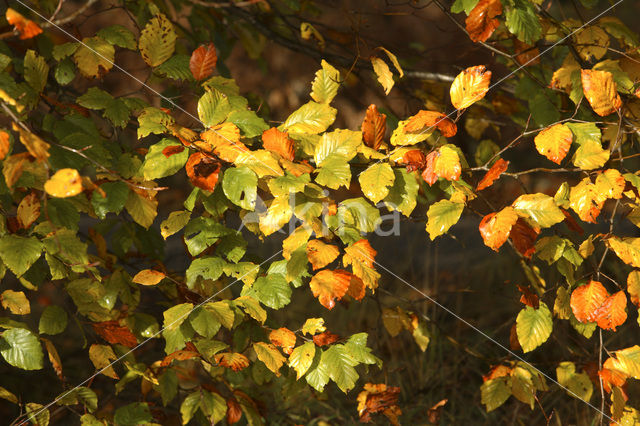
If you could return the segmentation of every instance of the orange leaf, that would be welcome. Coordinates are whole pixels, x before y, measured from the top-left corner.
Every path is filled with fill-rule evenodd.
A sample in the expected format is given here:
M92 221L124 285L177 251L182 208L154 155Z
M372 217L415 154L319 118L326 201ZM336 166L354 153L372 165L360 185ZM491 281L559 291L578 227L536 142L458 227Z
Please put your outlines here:
M386 384L379 384L365 383L363 392L360 392L357 398L358 404L359 421L365 423L370 423L372 414L381 412L389 417L389 413L393 413L395 419L396 415L402 413L397 405L400 392L400 387L387 386ZM392 408L394 410L387 411ZM398 424L396 419L395 424Z
M606 116L620 109L622 104L620 96L618 95L615 82L611 73L607 71L585 70L581 70L581 78L584 94L595 113L601 116Z
M325 267L336 259L339 254L339 250L336 246L325 243L318 239L308 241L306 249L307 257L312 265L312 269L315 270Z
M386 115L379 112L375 104L371 104L368 108L364 119L361 128L365 145L376 150L379 148L383 141L386 130Z
M458 110L466 108L483 98L489 89L489 85L491 77L491 71L487 71L485 66L481 65L470 67L460 73L454 80L450 89L450 95L453 106Z
M461 173L461 166L459 157L457 152L448 146L443 146L438 149L438 154L434 161L433 168L433 172L439 177L449 180L458 180Z
M500 175L507 170L510 161L506 161L500 158L494 164L487 172L478 184L476 189L479 191L491 186L498 178L499 180Z
M327 331L320 333L313 336L313 341L315 345L320 346L325 346L335 342L339 340L339 336L328 331Z
M499 365L497 366L492 368L490 372L486 375L483 376L483 382L485 382L489 380L501 377L509 376L510 375L513 368L508 366L503 365Z
M410 172L417 170L421 170L425 168L426 164L426 157L422 151L416 149L407 151L403 155L402 162L406 167L407 171Z
M317 297L321 304L326 308L330 310L335 306L335 299L339 300L347 293L350 283L352 274L347 271L341 270L337 270L333 271L329 270L322 270L312 277L310 283L310 287L314 296Z
M610 357L603 364L602 370L598 371L598 376L602 379L603 387L606 392L610 392L615 385L620 387L624 385L628 377L625 373L622 372L615 368L614 363L615 359Z
M166 147L162 150L163 155L167 158L171 157L173 155L180 153L184 151L184 146L171 145Z
M377 251L371 246L370 242L366 239L362 239L345 248L345 255L360 262L366 266L370 268L374 267L375 256L377 255ZM349 260L348 264L349 263L353 263L353 260Z
M535 146L539 153L555 163L559 165L570 149L573 137L572 132L569 127L563 124L556 124L541 131L534 139Z
M50 195L54 197L63 198L71 197L80 194L82 191L82 179L76 169L65 168L57 171L50 179L45 182L44 187L45 191Z
M522 254L526 258L530 259L535 252L535 242L540 232L540 229L535 229L528 225L524 219L518 218L517 222L513 225L509 236L511 239L516 250Z
M627 291L630 297L630 300L635 306L640 307L640 271L636 270L630 272L627 279Z
M534 307L532 308L539 309L539 297L535 294L531 292L528 288L520 285L518 285L518 289L522 294L519 301L527 306Z
M227 352L223 353L219 353L214 356L215 361L220 365L224 367L229 368L236 372L241 370L245 368L249 365L249 360L245 355L238 353Z
M348 289L347 294L356 300L362 300L365 294L366 287L363 281L358 277L354 275L351 278L350 284Z
M165 367L170 366L173 361L175 360L179 361L184 360L196 358L200 356L199 352L186 349L184 350L179 350L172 353L168 355L162 360L160 366Z
M1 130L0 131L0 160L4 160L4 159L8 153L10 148L9 133L5 131Z
M500 0L480 0L477 4L471 11L465 21L466 29L469 34L470 39L475 42L483 42L488 39L499 25L499 21L495 17L502 14L502 5Z
M114 321L109 321L94 323L92 324L94 331L108 342L112 344L120 344L125 346L131 348L137 345L137 337L132 333L128 327L120 325L118 321L112 320Z
M437 151L433 151L427 155L425 161L425 167L422 173L422 177L428 185L432 185L438 180L438 176L435 174L434 169L435 160L439 154Z
M439 129L443 136L448 137L454 136L457 132L457 125L444 114L436 111L421 110L415 115L409 119L404 128L404 132L420 132L435 126Z
M189 63L189 69L196 80L202 80L208 77L212 74L217 61L216 49L213 43L210 43L206 46L202 45L193 51Z
M616 327L621 325L626 321L627 317L626 307L627 303L626 295L623 290L618 292L606 298L600 307L595 311L595 315L598 326L602 328L615 331Z
M275 127L263 132L262 139L264 148L278 154L289 161L293 161L295 156L294 145L293 141L288 136L288 132L282 132Z
M295 346L296 340L296 336L293 332L288 329L283 327L275 330L271 331L269 335L269 340L275 345L279 347L283 348L283 352L290 355L293 350Z
M227 406L227 410L226 414L227 418L227 424L235 424L241 419L242 415L242 410L240 404L234 399L228 399L226 402Z
M504 244L509 236L513 226L518 221L518 216L513 207L507 206L499 212L486 215L482 220L479 226L479 229L485 244L496 252Z
M589 177L585 177L580 183L571 189L569 196L570 207L577 213L581 220L587 222L596 223L596 220L600 213L603 206L604 202L597 190L595 185L591 182Z
M185 166L185 169L193 185L204 190L212 192L217 184L221 167L219 162L212 158L200 152L191 154Z
M565 220L564 221L567 225L569 229L580 234L584 234L584 229L582 228L568 211L563 209L560 209L564 215L565 216Z
M8 8L6 11L6 19L9 24L14 26L16 30L20 33L20 39L23 40L32 38L43 32L42 29L34 22L26 18L15 10Z
M540 52L538 48L524 43L517 39L516 38L514 42L515 54L516 52L515 59L519 64L524 66L535 65L540 63Z
M148 286L156 285L167 276L162 272L149 269L147 269L139 272L133 277L132 281L139 284L143 285Z
M588 284L580 286L573 291L570 298L570 305L576 319L582 323L595 322L597 318L597 311L609 295L607 291L601 283L593 280Z

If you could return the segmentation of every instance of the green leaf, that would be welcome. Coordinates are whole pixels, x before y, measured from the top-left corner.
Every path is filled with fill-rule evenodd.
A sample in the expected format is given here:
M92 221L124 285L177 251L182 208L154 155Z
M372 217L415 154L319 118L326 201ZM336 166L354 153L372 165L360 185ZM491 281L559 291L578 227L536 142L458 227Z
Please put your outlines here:
M313 100L319 103L324 103L329 104L336 95L341 83L340 72L323 59L321 62L322 69L316 72L315 78L312 83L312 87L311 96Z
M24 60L24 77L28 84L38 93L42 92L46 84L49 67L42 56L38 56L36 52L30 49L26 53Z
M121 426L130 426L143 425L151 423L154 420L146 403L137 403L137 402L118 408L115 412L113 420L116 425Z
M80 45L81 44L69 42L67 43L59 44L54 46L52 50L52 55L55 60L60 61L74 54Z
M324 160L321 166L316 170L318 174L315 179L317 183L332 189L337 189L341 186L348 188L351 182L351 171L350 166L346 157L340 154L333 154Z
M389 187L394 183L395 175L391 167L388 163L375 163L360 174L359 181L364 195L375 204L379 202L387 196L389 192Z
M53 305L49 305L44 310L39 321L39 333L42 334L56 335L62 332L66 329L68 320L66 311L59 306Z
M253 284L250 289L250 291L247 295L254 296L263 304L273 309L279 309L287 305L290 301L292 291L284 275L273 273L266 276L259 277Z
M3 357L10 365L26 370L38 370L43 368L43 353L42 348L38 339L31 331L20 328L13 328L3 332L0 341L0 353Z
M314 160L317 166L323 166L325 161L335 154L342 156L347 161L351 160L357 153L359 147L363 145L362 138L362 132L342 129L340 129L323 134L319 141L315 147Z
M189 150L184 148L179 142L172 139L165 138L156 144L151 145L140 170L145 180L152 180L173 175L183 168L187 161L189 156ZM169 147L181 147L184 151L171 155L168 158L162 151Z
M16 235L6 235L0 238L0 257L5 265L17 276L20 277L40 258L43 247L42 243L36 237L20 237Z
M242 167L230 168L225 171L223 177L222 187L225 195L229 200L243 209L252 211L254 210L257 196L257 185L258 179L256 173L244 166Z
M26 404L27 420L33 424L37 426L47 426L50 421L50 413L48 409L44 409L43 405L36 403L31 402Z
M102 90L96 87L90 87L86 93L76 99L77 103L83 107L95 110L100 110L105 109L114 98L109 93Z
M72 405L83 404L88 412L93 412L97 409L98 401L98 397L94 391L87 387L82 386L72 389L71 391L67 391L57 398L57 402L61 405Z
M348 199L343 201L339 204L337 218L338 222L353 225L360 231L364 233L373 232L381 222L379 211L363 198L359 196L358 198Z
M175 370L171 369L165 369L164 373L159 377L159 389L163 404L164 407L174 399L178 392L178 379Z
M344 393L346 393L355 386L355 382L358 380L358 375L354 367L358 364L350 355L343 345L336 344L338 345L333 345L327 350L323 352L321 362L325 364L330 377Z
M553 198L545 194L539 193L534 194L525 194L518 197L512 204L518 215L531 221L536 225L543 228L550 227L564 220L565 216L556 204Z
M552 330L552 315L545 303L540 302L538 309L527 306L521 310L516 319L516 328L518 339L524 352L529 352L541 345L549 338Z
M183 304L176 305L164 311L163 316L164 319L163 328L167 330L174 330L180 327L181 324L185 321L189 314L193 309L193 303L181 303Z
M191 420L200 407L201 397L202 390L198 390L194 392L185 397L180 406L180 412L182 419L182 424L185 425Z
M157 214L157 208L158 202L144 197L136 192L130 191L124 207L134 220L138 224L145 228L149 228L152 224Z
M59 84L63 86L68 84L72 82L75 77L75 66L70 59L66 58L58 64L55 68L54 72L54 76L56 80Z
M101 185L100 189L105 192L106 196L105 198L99 191L93 191L91 202L97 216L101 219L105 219L106 215L111 212L112 213L119 214L124 207L129 195L129 188L126 183L118 181L119 182L107 182Z
M214 89L213 90L209 90L199 99L197 108L199 117L206 127L211 127L217 125L226 119L232 109L227 96Z
M138 46L143 59L149 66L155 67L161 64L171 57L175 48L176 34L171 23L164 14L158 14L149 21L141 33Z
M120 25L111 25L113 26L106 27L99 30L96 35L113 45L131 50L136 50L137 46L134 34L130 31L124 27Z
M47 202L47 212L49 220L55 225L58 226L73 230L77 230L79 225L80 215L79 211L73 203L65 199L57 198L50 198Z
M517 36L520 41L531 45L541 38L542 28L539 19L531 2L527 0L515 0L513 6L508 8L505 13L505 22L509 31Z
M303 133L318 134L324 132L334 121L336 116L337 110L331 107L327 104L310 101L302 106L291 114L279 129L293 133Z
M252 138L260 135L265 131L269 129L269 125L253 111L246 109L242 110L235 110L230 113L227 120L236 125L241 131L243 136L247 138Z
M0 398L4 399L15 404L18 404L19 402L18 398L12 393L6 389L2 387L0 387Z
M168 126L174 124L173 118L163 111L157 108L151 107L145 107L138 117L139 126L137 131L138 139L148 136L150 134L161 134L169 131Z
M262 324L267 318L267 312L260 306L260 302L254 298L249 296L243 296L235 299L234 303L242 307L245 312L251 317Z
M169 217L161 223L160 227L161 229L161 236L165 239L174 234L178 232L187 225L190 219L191 215L191 211L177 211L170 213Z
M358 333L353 335L352 335L344 345L344 348L349 355L358 363L382 365L382 361L371 353L371 349L366 346L368 335L367 333Z
M510 377L497 377L499 378L490 379L484 382L481 387L481 398L482 404L484 404L487 412L492 411L504 404L511 395Z
M314 356L316 351L316 347L314 343L309 341L302 345L295 348L289 356L288 365L296 371L298 380L307 372L313 362Z
M451 12L455 13L459 13L463 11L468 15L473 9L477 4L479 0L455 0L451 7Z
M196 256L216 242L222 237L234 232L220 223L210 218L199 217L189 222L184 231L184 236L185 242L189 251L192 256Z
M567 393L572 396L583 400L584 401L589 402L593 393L593 385L587 373L576 373L576 368L574 363L570 362L561 362L556 369L557 378L560 385L568 389Z
M389 192L383 201L389 210L396 210L408 217L415 208L419 185L415 176L404 169L394 169L393 171L395 176L393 185L389 188Z
M464 209L464 203L458 203L447 200L441 200L431 205L427 213L427 222L426 229L429 234L430 239L433 240L437 237L446 233L451 227L457 223Z
M186 55L178 54L173 56L161 65L154 69L154 74L164 77L167 77L176 80L193 81L194 79L189 67L190 56Z
M197 277L202 277L203 279L216 280L222 275L224 266L226 263L221 257L205 257L203 258L195 259L186 271L186 282L188 287L191 288L195 285Z
M91 78L96 78L106 73L113 67L115 51L114 47L99 37L92 37L88 38L83 38L82 42L75 52L73 58L78 68L83 76Z

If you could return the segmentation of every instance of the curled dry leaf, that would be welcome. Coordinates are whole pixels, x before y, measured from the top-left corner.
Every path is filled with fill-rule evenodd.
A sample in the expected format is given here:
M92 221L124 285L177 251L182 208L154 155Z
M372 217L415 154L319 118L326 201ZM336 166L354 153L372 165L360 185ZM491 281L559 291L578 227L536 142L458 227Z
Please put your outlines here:
M339 340L340 336L337 335L328 331L323 332L313 336L313 341L315 345L320 346L326 346L331 344Z
M456 76L451 86L450 91L451 102L456 109L460 110L469 107L474 103L482 99L488 91L491 77L491 71L487 71L485 66L480 65L467 68Z
M609 295L607 291L600 282L591 280L588 284L580 286L573 291L570 298L570 305L573 313L577 320L583 323L591 322L595 322L597 318L597 311Z
M518 290L522 293L519 301L527 306L529 306L535 309L539 309L539 297L535 294L531 292L528 288L518 284Z
M365 145L376 150L381 146L386 132L386 115L379 112L375 104L371 104L367 109L361 128Z
M216 49L213 43L210 43L206 46L202 45L193 51L191 57L190 56L189 69L196 80L202 80L208 77L212 74L217 62L217 56Z
M357 396L358 405L357 409L360 417L360 422L367 423L371 421L371 415L377 413L381 413L388 417L393 424L398 424L397 417L402 412L397 405L400 389L399 387L388 386L384 384L365 383L363 391Z
M34 22L26 18L12 8L8 8L5 15L8 23L14 27L16 31L20 34L19 38L22 40L33 38L44 31Z
M68 168L64 168L57 171L50 179L45 182L44 187L45 191L51 196L59 198L65 198L75 196L82 192L82 179L77 170Z
M556 124L539 132L534 139L535 146L539 153L555 163L559 165L569 151L573 138L572 130L567 126L563 124Z
M457 132L457 125L444 114L436 111L421 110L415 115L409 119L404 128L404 132L422 132L427 133L432 127L436 127L445 137L453 137Z
M326 266L335 260L339 254L339 250L336 246L325 243L318 239L308 241L306 249L308 259L312 266L313 270L317 270Z
M426 157L422 151L416 149L410 150L404 153L402 158L402 162L406 167L407 171L410 172L417 170L421 170L425 168L426 164Z
M201 152L192 153L187 161L185 168L186 172L194 186L207 191L213 191L218 181L221 166L220 163L213 158Z
M499 178L501 174L507 170L510 161L506 161L500 158L494 164L487 172L478 184L477 187L477 191L485 189L491 186Z
M499 25L499 21L495 17L502 14L502 5L500 0L480 0L471 11L465 21L466 29L469 34L470 39L475 42L483 42L488 39Z
M616 88L616 84L611 73L607 71L587 70L582 69L581 72L581 78L584 94L595 113L601 116L606 116L619 110L622 106L622 102Z
M119 344L131 348L137 345L137 337L132 333L128 327L120 325L118 321L112 320L114 321L109 321L94 323L92 325L95 332L108 342L112 344Z
M310 283L310 287L314 296L318 298L319 302L326 308L330 310L335 306L335 299L340 300L347 292L349 288L352 275L350 272L343 270L337 270L333 271L329 270L322 270L312 277Z
M147 286L151 286L156 285L162 281L166 276L165 274L159 271L148 269L139 272L133 277L132 282Z
M517 251L521 253L525 258L530 259L535 252L535 242L541 230L532 227L522 218L518 218L517 222L513 225L509 236L513 243L513 244Z
M493 250L498 251L501 246L505 243L511 231L513 226L518 220L518 216L513 207L508 206L496 213L491 213L483 218L479 226L479 229L485 244Z
M274 127L262 133L262 139L264 148L270 151L278 154L286 160L293 161L295 156L294 143L289 137L287 132L283 132Z

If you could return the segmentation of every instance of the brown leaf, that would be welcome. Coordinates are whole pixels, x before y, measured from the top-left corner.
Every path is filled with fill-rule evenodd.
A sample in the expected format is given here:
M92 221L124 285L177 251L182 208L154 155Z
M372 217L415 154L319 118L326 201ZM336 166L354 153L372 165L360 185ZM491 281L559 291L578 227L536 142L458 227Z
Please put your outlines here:
M226 411L227 419L227 424L235 424L240 420L242 416L242 412L240 404L233 398L231 398L226 400L227 408L227 413Z
M520 41L517 37L514 42L515 54L516 52L515 59L520 65L524 66L535 65L540 63L540 58L539 60L540 52L537 47L529 45Z
M428 419L431 424L438 424L440 420L441 413L444 407L448 401L448 399L443 399L434 405L430 408L429 409L427 413Z
M502 14L502 5L500 0L480 0L477 4L471 11L465 21L466 29L469 34L470 39L475 42L483 42L488 39L499 25L499 21L495 17Z
M217 184L221 167L219 162L203 153L199 152L191 154L185 166L185 169L193 185L204 190L212 192Z
M509 343L511 350L516 351L518 351L522 349L517 336L517 325L514 323L511 328L510 331Z
M41 207L40 200L35 192L32 192L25 196L22 200L18 206L17 211L17 217L20 225L23 229L27 229L37 220L40 215Z
M561 209L565 217L564 221L567 225L569 229L575 232L582 234L584 233L584 230L571 215L567 210Z
M457 132L457 125L444 114L436 111L421 110L415 115L409 119L404 128L404 132L422 132L430 128L435 127L446 137L453 137Z
M479 191L489 187L499 178L501 174L507 170L510 161L506 161L501 158L499 158L480 181L477 186L477 191Z
M295 156L294 143L289 137L287 132L282 132L274 127L263 132L262 139L264 148L277 154L278 154L286 160L293 161Z
M0 131L0 160L4 160L4 159L8 153L10 148L10 139L9 141L10 136L8 132L1 130Z
M426 157L423 152L417 149L407 151L403 155L402 162L406 167L407 171L410 172L417 170L423 170L426 166Z
M512 241L514 246L525 258L530 259L535 252L535 242L541 230L532 228L523 218L519 218L512 227L509 237Z
M171 157L173 155L178 154L184 151L184 146L172 145L173 146L168 146L166 147L162 150L162 154L167 158Z
M113 320L103 322L93 323L92 325L95 332L108 342L112 344L120 344L130 348L136 346L138 342L136 336L132 333L128 327L120 325L118 321Z
M315 345L320 346L324 346L329 345L339 340L340 338L339 336L328 331L325 331L325 332L317 334L313 336L313 341Z
M64 381L64 378L62 369L61 360L56 348L51 341L45 338L40 338L44 341L48 356L49 359L56 374L61 381Z
M349 287L347 291L347 294L356 300L362 300L365 294L366 287L363 281L358 277L354 275L351 279Z
M196 80L203 80L211 75L217 62L217 58L216 49L213 43L209 43L207 46L203 45L194 50L192 53L189 64L189 69Z
M371 104L368 108L364 119L362 125L363 140L365 145L376 150L379 148L383 141L386 130L386 115L379 113L375 104Z
M519 301L527 306L533 307L535 309L539 309L539 297L535 294L531 292L528 288L520 285L517 285L518 289L522 294Z
M378 384L366 383L362 392L357 396L358 405L357 409L360 417L360 422L371 422L371 414L384 412L388 409L393 407L396 408L388 413L398 414L402 413L397 406L398 397L400 393L400 388L396 387L388 386L384 384Z

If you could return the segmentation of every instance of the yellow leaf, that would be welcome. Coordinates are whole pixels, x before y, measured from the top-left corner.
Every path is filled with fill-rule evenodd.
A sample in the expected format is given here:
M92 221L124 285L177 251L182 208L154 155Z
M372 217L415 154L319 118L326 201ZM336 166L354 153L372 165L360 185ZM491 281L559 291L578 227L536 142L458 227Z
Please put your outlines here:
M113 66L115 51L113 46L99 37L83 38L81 45L75 52L73 57L82 75L86 77L97 78L107 73Z
M390 187L393 185L395 179L395 175L391 167L388 163L375 163L362 172L359 177L359 181L363 194L376 205L378 203L388 195Z
M582 69L581 74L582 84L585 96L596 114L602 116L606 116L620 109L622 105L621 99L617 92L616 85L612 73L606 71L586 70Z
M489 85L492 73L486 70L486 66L480 65L479 66L469 67L456 76L450 88L450 95L453 106L458 110L467 108L484 97L489 89Z
M175 48L176 34L171 23L164 14L158 14L149 21L141 33L139 41L139 50L144 61L150 66L155 67L160 65L171 57Z
M283 250L283 257L288 260L290 259L291 253L303 245L308 241L310 237L313 232L310 226L303 224L296 228L288 237L284 239L282 244Z
M277 197L271 201L271 203L268 208L266 214L260 216L259 221L259 230L266 236L270 235L277 231L289 222L292 216L293 212L289 202L289 198L286 196L281 197Z
M157 284L163 280L166 276L165 274L159 271L147 269L139 272L133 277L132 282L147 286L152 286Z
M20 224L23 229L27 229L37 220L40 215L40 201L38 197L35 192L32 192L23 198L23 199L18 206L17 210L17 214L18 220Z
M589 177L585 177L579 184L574 187L572 187L569 196L569 205L578 215L582 220L587 222L596 223L596 219L600 213L604 201L601 197L595 185L591 182Z
M327 329L324 325L324 318L310 318L306 320L301 329L303 334L307 334L312 335L316 334L320 332L323 332Z
M608 169L596 177L595 188L600 196L600 199L621 199L626 183L625 179L617 169Z
M245 165L254 172L261 178L267 176L283 176L284 172L276 159L270 151L265 150L261 150L242 152L236 158L234 162L235 166Z
M18 292L11 290L5 290L0 296L0 300L3 308L9 310L12 314L19 315L26 315L31 313L29 301L25 295L22 291Z
M18 131L20 136L20 140L22 144L26 147L30 154L34 157L39 161L45 161L49 156L48 150L50 149L50 145L35 134L28 131L18 126L14 122L13 126L14 130Z
M318 239L308 241L306 251L308 259L312 266L313 271L326 266L335 260L339 254L339 249L333 245L325 243Z
M286 359L277 349L274 345L262 342L253 343L253 347L259 360L263 362L267 367L270 370L277 376L280 376L279 370L282 366L286 360Z
M434 161L433 172L439 177L441 177L447 180L458 180L461 173L461 165L459 156L457 152L451 148L445 145L438 150L438 155Z
M572 55L568 54L566 57L561 67L553 73L553 75L550 84L551 88L560 89L568 93L572 90L572 79L571 77L573 72L580 70L580 67Z
M377 253L366 239L362 239L345 248L345 253L343 257L343 264L346 266L351 265L354 275L362 280L367 287L373 290L377 288L380 275L374 268L375 258Z
M53 197L64 198L76 196L82 192L82 179L77 170L68 168L58 170L44 185L44 188L47 193Z
M290 330L284 327L278 329L272 330L269 335L269 340L276 346L283 348L282 350L287 354L291 354L296 342L296 335Z
M605 31L598 26L592 25L593 26L588 26L576 32L573 36L575 43L576 50L585 62L586 61L597 60L603 57L607 52L610 41L609 37Z
M612 237L607 240L606 243L616 254L623 262L636 268L640 268L640 238L624 238L620 239L616 237Z
M593 170L601 167L609 160L610 152L602 148L601 144L597 141L591 140L586 140L577 149L574 155L573 160L574 165L575 165L583 170Z
M374 71L377 76L378 81L383 87L386 95L388 95L394 85L393 75L388 66L381 58L375 57L371 57L371 61L372 65Z
M381 46L380 46L376 48L384 52L392 63L398 72L401 79L404 75L404 73L396 56L388 50L385 48Z
M537 151L550 160L559 165L568 152L571 146L573 135L569 127L563 124L557 124L545 129L536 135L534 141Z
M312 38L316 40L321 50L325 49L325 42L324 38L318 30L311 24L307 22L302 22L300 28L301 38L304 40L311 40Z

